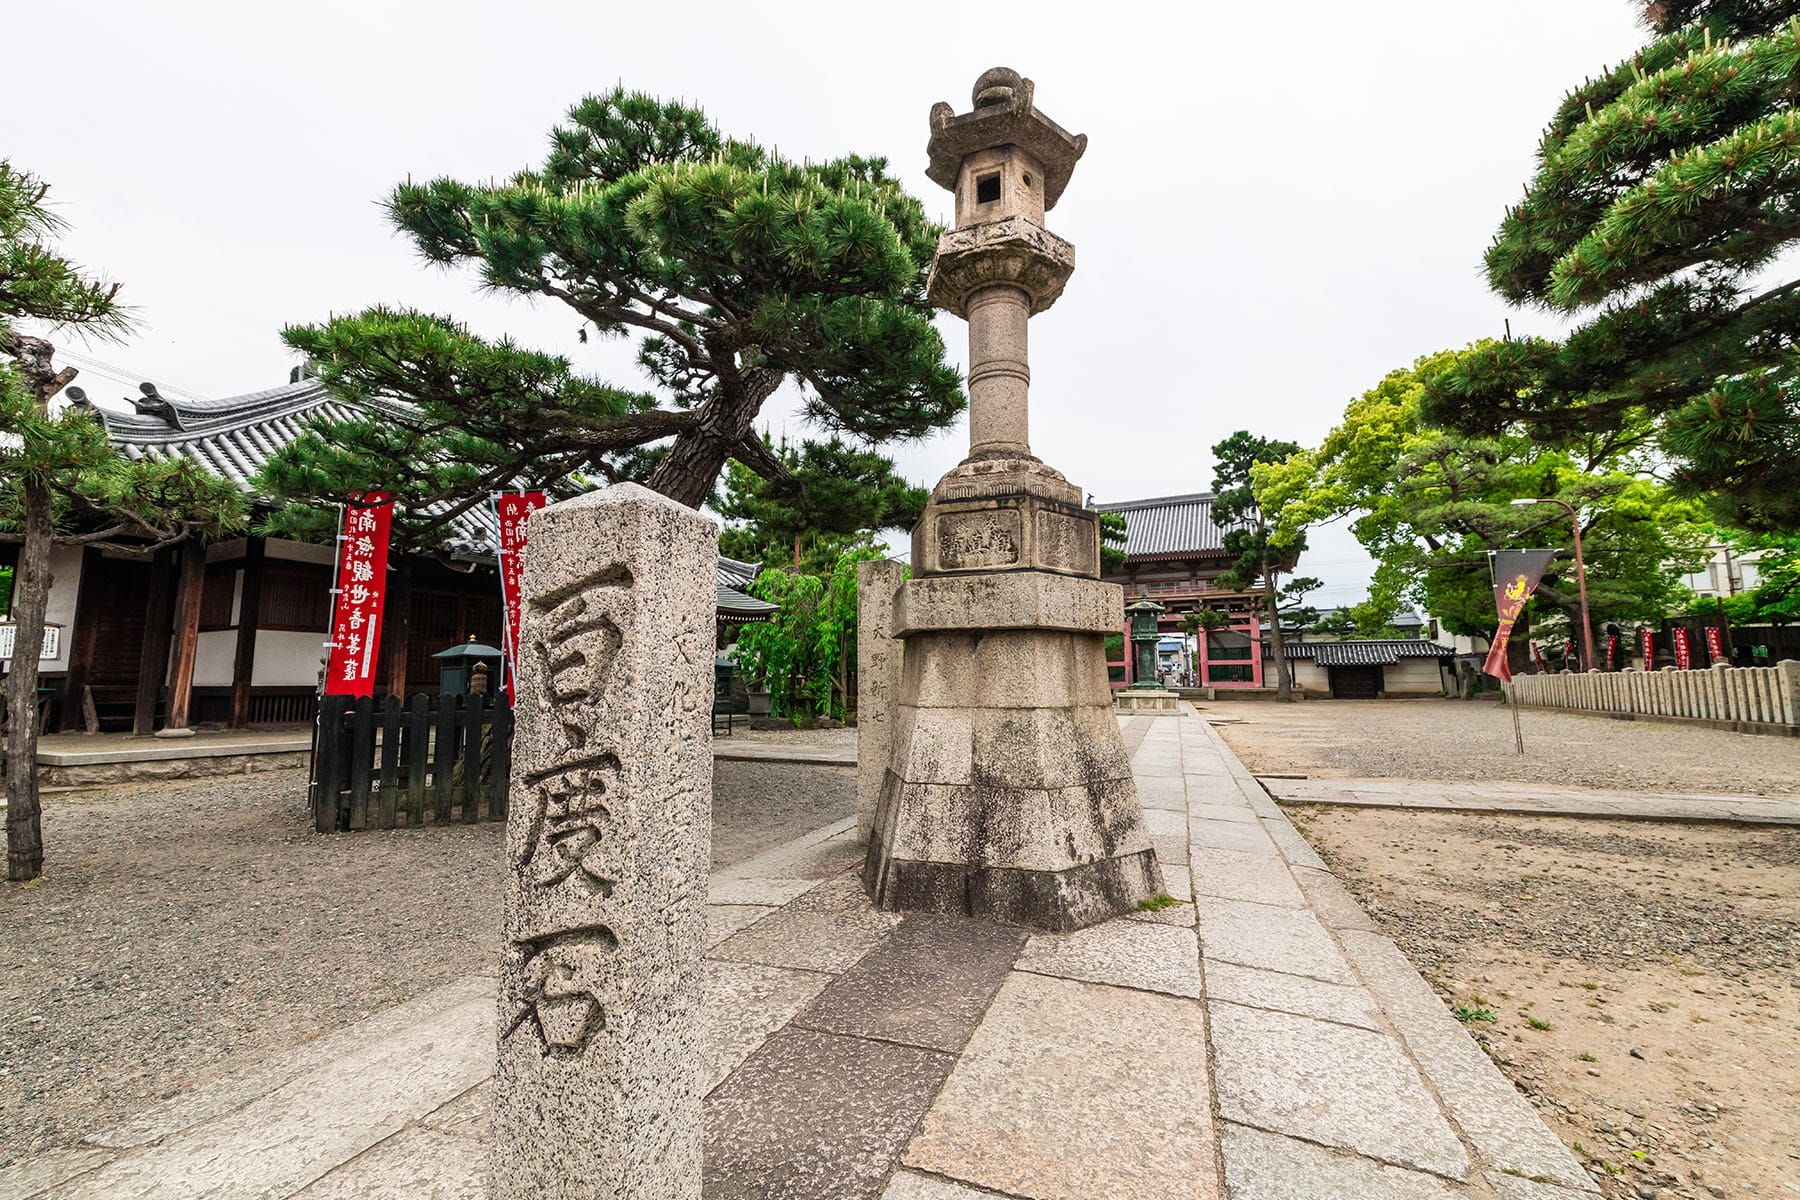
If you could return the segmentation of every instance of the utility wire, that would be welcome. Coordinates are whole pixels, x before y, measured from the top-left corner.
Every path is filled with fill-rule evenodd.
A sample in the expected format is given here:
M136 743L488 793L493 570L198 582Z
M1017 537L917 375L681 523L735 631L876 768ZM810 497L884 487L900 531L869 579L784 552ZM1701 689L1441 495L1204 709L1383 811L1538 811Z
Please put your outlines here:
M143 376L83 353L59 347L57 353L85 369L111 380L134 388L145 380ZM159 392L181 399L206 403L209 398L175 385L155 382Z

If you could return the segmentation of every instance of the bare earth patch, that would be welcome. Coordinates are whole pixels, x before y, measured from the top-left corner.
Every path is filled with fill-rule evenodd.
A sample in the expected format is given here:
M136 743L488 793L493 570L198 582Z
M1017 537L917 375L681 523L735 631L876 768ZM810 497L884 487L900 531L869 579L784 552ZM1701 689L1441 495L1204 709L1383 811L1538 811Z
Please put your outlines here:
M34 884L0 886L0 1167L63 1145L149 1106L464 975L497 963L503 826L489 823L324 836L313 833L302 772L284 771L250 777L128 785L48 796L45 811L46 875ZM714 864L739 861L853 812L854 773L840 767L722 761L715 767Z
M1793 830L1306 806L1287 810L1302 831L1552 1126L1599 1178L1608 1198L1800 1196L1800 1146L1792 1100L1800 1087L1800 835ZM1473 781L1488 778L1648 790L1793 794L1800 785L1800 741L1550 713L1524 713L1529 759L1511 754L1510 716L1498 705L1432 702L1312 703L1218 706L1211 710L1246 719L1220 731L1255 771Z

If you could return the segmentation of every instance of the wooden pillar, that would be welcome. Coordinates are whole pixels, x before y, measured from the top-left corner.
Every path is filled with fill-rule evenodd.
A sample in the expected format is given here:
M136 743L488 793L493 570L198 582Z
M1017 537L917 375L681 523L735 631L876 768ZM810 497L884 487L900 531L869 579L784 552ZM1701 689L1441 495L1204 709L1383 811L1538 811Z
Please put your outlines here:
M193 734L188 725L192 682L197 650L200 612L205 574L205 546L196 538L183 544L174 629L174 659L164 728L157 733L157 737L184 737Z
M239 597L232 691L231 728L244 729L249 723L250 703L265 558L265 538L252 536L247 539L241 592Z
M169 656L171 595L174 573L174 551L167 546L156 551L152 561L146 601L144 635L138 670L137 692L133 722L133 733L141 737L155 732L155 710L166 680Z
M389 576L389 590L384 602L382 638L382 653L388 665L387 672L389 694L406 697L412 599L412 565L406 558L396 555Z
M91 548L83 550L75 616L70 632L69 661L59 726L62 731L85 727L87 733L97 732L97 728L86 728L83 695L88 684L99 635L98 604L100 552Z

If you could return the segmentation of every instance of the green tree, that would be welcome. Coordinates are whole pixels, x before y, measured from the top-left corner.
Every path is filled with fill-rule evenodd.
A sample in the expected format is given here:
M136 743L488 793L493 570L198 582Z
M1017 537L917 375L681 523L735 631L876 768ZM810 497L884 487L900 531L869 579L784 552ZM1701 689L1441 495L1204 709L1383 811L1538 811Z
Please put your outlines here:
M1306 545L1304 526L1290 519L1281 538L1274 535L1285 513L1260 501L1252 481L1256 465L1280 462L1301 451L1296 443L1258 437L1239 430L1212 447L1215 463L1211 512L1214 522L1224 529L1222 544L1233 560L1218 582L1225 588L1256 592L1258 615L1268 620L1277 681L1277 699L1292 699L1292 669L1286 657L1281 626L1284 607L1294 616L1304 616L1298 605L1298 595L1319 585L1317 580L1294 580L1284 589L1280 576L1291 573ZM1296 583L1311 585L1295 591Z
M1102 512L1097 514L1101 540L1100 551L1100 563L1102 575L1117 573L1123 569L1128 557L1125 547L1127 542L1127 526L1124 514L1115 512Z
M1567 95L1541 139L1538 169L1521 202L1508 211L1484 260L1490 287L1510 302L1583 317L1563 340L1529 337L1485 344L1430 382L1424 411L1433 420L1490 438L1519 433L1554 446L1651 431L1675 465L1674 482L1680 494L1704 498L1725 523L1766 530L1800 528L1800 282L1786 253L1800 238L1800 117L1794 106L1800 82L1800 5L1749 0L1659 0L1644 7L1657 40Z
M1378 563L1369 620L1404 599L1421 605L1453 633L1491 637L1497 623L1487 559L1489 550L1535 547L1556 549L1554 567L1532 600L1526 616L1574 631L1579 608L1569 519L1558 505L1513 506L1513 500L1555 497L1573 504L1580 513L1592 613L1596 626L1610 620L1626 623L1660 617L1680 602L1679 573L1697 562L1710 531L1698 502L1677 498L1647 473L1647 417L1550 449L1518 432L1488 437L1463 435L1433 425L1424 417L1424 398L1434 379L1488 352L1484 344L1421 358L1412 368L1395 371L1351 404L1319 447L1255 469L1256 497L1281 514L1276 541L1316 523L1354 515L1353 532ZM1528 638L1516 637L1517 668L1523 670Z
M236 490L186 459L129 461L114 451L98 421L81 405L54 411L52 402L79 374L73 367L56 367L54 343L25 329L24 323L96 337L117 337L131 325L115 285L86 273L52 243L65 225L46 205L48 185L0 159L0 357L0 492L0 541L19 546L10 610L15 640L4 689L8 718L5 749L7 879L28 881L42 872L43 852L37 784L37 694L53 545L64 544L142 548L226 532L241 522L241 497Z
M881 557L881 551L871 547L858 547L843 551L825 574L808 574L775 567L762 570L750 587L752 595L780 606L768 619L745 626L737 643L737 662L747 678L769 689L773 712L799 723L810 717L831 716L842 720L853 707L856 670L857 593L856 564Z
M769 567L789 563L794 570L829 572L846 549L867 542L872 534L891 529L910 529L921 516L929 493L898 476L891 460L876 452L854 448L835 438L794 447L785 441L769 449L786 466L786 479L768 479L735 461L728 463L716 509L726 523L720 534L720 552Z
M318 506L375 486L398 493L421 524L443 524L512 480L553 487L581 475L636 479L693 508L710 500L725 462L734 459L764 477L785 481L789 470L753 427L764 404L785 382L798 385L806 418L831 432L869 443L922 436L954 419L966 404L923 293L938 231L876 158L796 163L751 142L726 138L696 109L616 89L578 102L552 134L545 164L497 183L471 184L446 178L397 186L387 202L391 217L429 263L472 268L486 290L565 304L580 322L579 336L634 337L650 394L614 388L572 371L567 360L477 338L446 319L382 309L285 331L287 342L315 358L326 383L357 412L347 420L322 420L278 458L265 479L279 495ZM421 464L431 464L419 487L405 490L384 486Z

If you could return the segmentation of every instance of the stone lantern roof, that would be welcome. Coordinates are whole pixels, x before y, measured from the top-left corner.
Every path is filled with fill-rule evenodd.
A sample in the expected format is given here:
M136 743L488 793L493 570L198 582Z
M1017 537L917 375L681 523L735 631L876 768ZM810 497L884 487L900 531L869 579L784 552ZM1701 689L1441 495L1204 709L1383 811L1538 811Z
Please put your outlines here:
M1043 209L1052 209L1069 182L1075 165L1086 149L1088 136L1071 134L1033 106L1034 83L1008 68L996 66L980 75L972 92L973 111L957 116L948 102L938 102L930 112L932 134L928 147L928 178L946 189L956 190L962 160L980 150L1013 145L1040 162L1043 172Z

